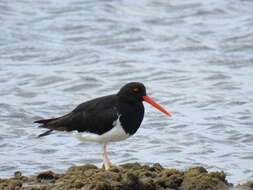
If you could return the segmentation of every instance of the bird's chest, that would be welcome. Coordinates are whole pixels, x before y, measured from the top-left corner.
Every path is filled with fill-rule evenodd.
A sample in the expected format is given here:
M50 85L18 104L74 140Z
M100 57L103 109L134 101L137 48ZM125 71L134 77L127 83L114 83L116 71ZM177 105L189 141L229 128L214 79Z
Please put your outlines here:
M132 135L139 129L137 128L139 128L144 116L144 109L143 104L139 104L134 106L130 105L125 105L120 108L120 116L119 120L121 124L122 127L127 134Z

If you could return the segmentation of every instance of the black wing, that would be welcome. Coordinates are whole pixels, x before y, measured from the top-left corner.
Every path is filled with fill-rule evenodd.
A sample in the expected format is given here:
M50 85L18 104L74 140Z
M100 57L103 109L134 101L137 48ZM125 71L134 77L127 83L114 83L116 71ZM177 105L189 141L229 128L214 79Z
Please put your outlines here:
M108 131L113 127L113 123L118 117L117 109L118 107L118 97L115 95L109 95L111 96L106 96L85 102L76 107L73 111L68 114L61 117L49 119L35 121L35 123L42 123L39 127L44 128L51 129L39 135L39 137L49 135L53 130L64 131L70 131L87 132L99 134L102 134Z

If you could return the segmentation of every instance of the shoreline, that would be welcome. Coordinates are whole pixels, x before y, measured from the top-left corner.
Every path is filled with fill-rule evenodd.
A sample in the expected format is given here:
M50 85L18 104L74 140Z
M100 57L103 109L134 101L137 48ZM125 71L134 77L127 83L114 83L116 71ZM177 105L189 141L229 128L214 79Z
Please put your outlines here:
M0 190L49 190L51 189L56 190L104 190L226 190L230 189L245 190L253 190L253 181L235 185L227 181L225 173L222 171L208 172L204 167L200 166L193 167L186 170L181 170L170 168L164 168L158 163L151 165L142 165L138 163L128 163L120 165L122 168L110 168L108 171L91 164L87 164L79 166L73 166L69 168L63 173L56 173L52 171L44 171L35 176L23 176L21 172L16 171L13 178L0 178Z

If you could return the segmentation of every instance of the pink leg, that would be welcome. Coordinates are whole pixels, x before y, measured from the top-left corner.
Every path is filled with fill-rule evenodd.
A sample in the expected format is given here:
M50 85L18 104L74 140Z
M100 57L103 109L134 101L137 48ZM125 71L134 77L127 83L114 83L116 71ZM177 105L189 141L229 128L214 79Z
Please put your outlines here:
M103 144L102 147L102 153L104 166L107 171L110 167L111 165L111 164L109 160L107 151L106 150L106 144Z
M102 149L103 163L106 170L107 170L111 167L115 167L120 168L120 166L113 164L112 165L109 159L108 154L106 150L106 144L104 144L102 145Z

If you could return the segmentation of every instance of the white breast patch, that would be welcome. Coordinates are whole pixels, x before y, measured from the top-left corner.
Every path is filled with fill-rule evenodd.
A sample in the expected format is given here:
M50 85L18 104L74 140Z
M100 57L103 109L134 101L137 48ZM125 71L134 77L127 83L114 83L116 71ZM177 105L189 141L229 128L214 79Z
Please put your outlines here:
M129 137L130 135L127 133L125 133L124 129L123 129L119 120L120 116L119 116L117 120L113 122L113 126L114 126L111 130L101 135L93 134L95 133L84 132L80 132L74 131L73 134L76 137L80 140L83 141L91 141L100 143L104 143L111 142L120 141L125 139Z

